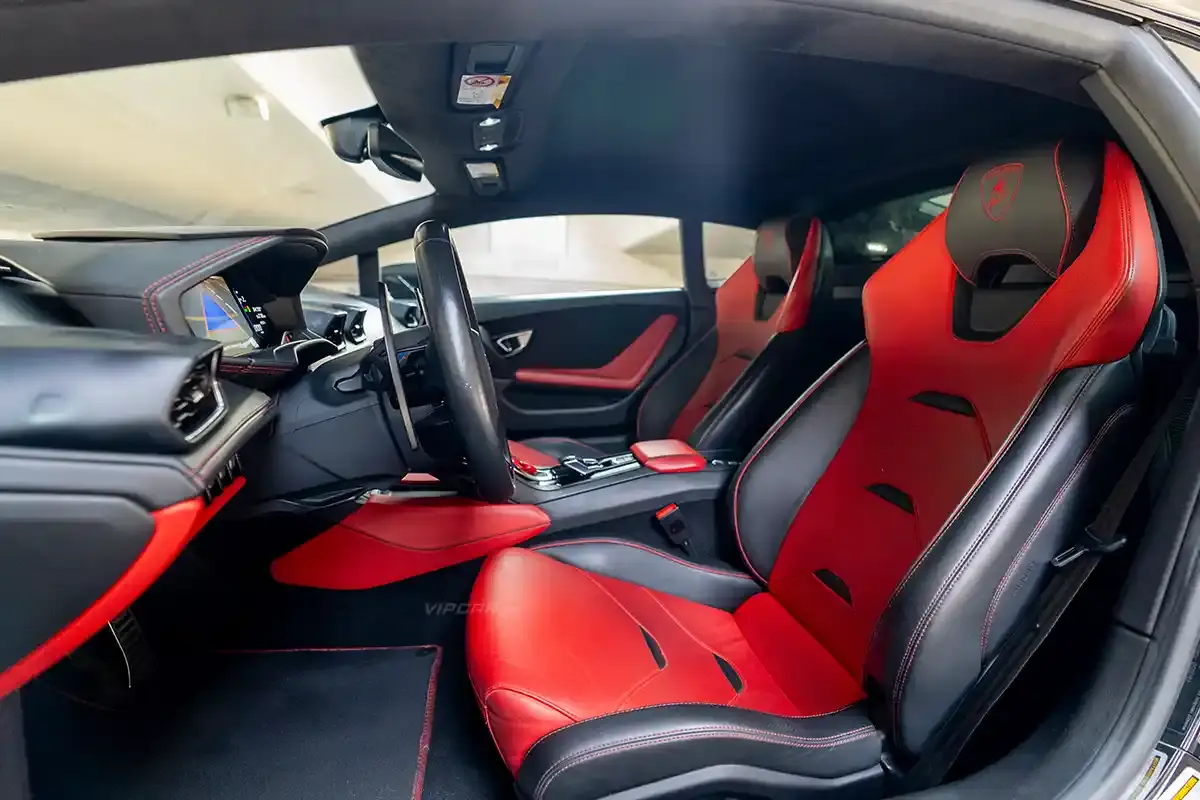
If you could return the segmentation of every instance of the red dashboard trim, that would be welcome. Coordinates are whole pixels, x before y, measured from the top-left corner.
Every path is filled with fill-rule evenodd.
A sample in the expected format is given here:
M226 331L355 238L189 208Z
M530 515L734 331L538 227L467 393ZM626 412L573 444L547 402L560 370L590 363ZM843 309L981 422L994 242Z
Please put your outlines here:
M573 387L625 391L633 391L643 382L668 341L677 324L677 318L670 314L663 314L656 319L632 342L608 363L600 367L587 369L565 368L522 368L516 370L515 377L519 382Z
M477 558L520 543L547 529L551 520L538 506L513 504L489 504L461 497L410 498L383 495L373 497L336 525L275 560L271 566L272 578L283 584L337 590L369 589L400 581Z
M193 537L245 484L245 479L239 477L207 506L197 497L154 512L155 529L147 546L123 575L98 599L76 619L35 650L0 674L0 697L7 695L35 678L74 650L132 604L169 566Z

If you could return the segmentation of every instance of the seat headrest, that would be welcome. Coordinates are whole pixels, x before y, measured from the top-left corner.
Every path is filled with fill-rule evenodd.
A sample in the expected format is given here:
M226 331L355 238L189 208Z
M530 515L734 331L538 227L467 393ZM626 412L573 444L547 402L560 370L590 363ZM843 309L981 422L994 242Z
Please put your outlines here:
M986 261L998 256L1016 256L1031 261L1052 278L1057 278L1074 262L1091 236L1099 207L1106 151L1102 142L1061 141L1055 144L1025 149L976 163L967 169L960 181L946 213L945 240L947 249L959 275L974 285L980 280L980 270Z
M757 231L753 261L754 268L760 289L767 294L785 294L791 283L804 250L810 222L809 217L794 217L787 219L770 220L761 224Z

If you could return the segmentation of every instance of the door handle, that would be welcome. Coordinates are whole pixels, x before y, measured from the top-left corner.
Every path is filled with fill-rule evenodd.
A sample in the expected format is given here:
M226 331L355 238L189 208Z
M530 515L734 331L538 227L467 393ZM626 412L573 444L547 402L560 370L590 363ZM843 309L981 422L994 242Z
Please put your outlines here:
M528 346L533 334L533 330L523 330L502 335L494 339L495 348L505 357L511 357L521 352Z

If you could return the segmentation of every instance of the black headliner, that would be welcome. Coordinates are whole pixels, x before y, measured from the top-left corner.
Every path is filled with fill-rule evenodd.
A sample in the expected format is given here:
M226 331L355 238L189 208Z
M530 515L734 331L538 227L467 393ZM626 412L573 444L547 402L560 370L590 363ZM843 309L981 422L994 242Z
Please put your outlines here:
M388 118L425 157L429 176L446 204L543 206L554 212L634 211L747 225L887 181L951 183L972 159L1012 144L1078 132L1106 133L1108 128L1098 113L1086 108L1077 84L1082 71L1059 60L1042 61L1038 86L1055 89L1064 99L984 80L904 66L874 64L692 39L671 41L605 40L543 42L533 49L504 104L505 113L522 115L522 141L501 154L512 197L502 199L472 198L462 161L481 157L472 148L472 125L489 112L458 111L451 107L452 47L447 45L381 45L355 48L364 72Z
M1130 39L1128 24L1039 0L599 0L439 0L435 3L397 4L390 0L77 0L0 0L0 25L6 32L6 47L0 50L0 80L160 61L275 49L355 43L374 50L372 43L435 43L496 41L601 42L618 38L643 42L715 39L748 50L774 50L814 57L927 69L1022 88L1067 100L1080 100L1079 80L1115 58ZM442 216L450 224L512 215L569 211L569 207L532 196L464 209L452 194L393 208L328 227L332 259L407 237L413 212ZM786 180L771 181L777 191L756 180L754 190L764 196L757 210L740 200L713 204L713 197L694 197L691 188L718 184L713 175L680 181L678 168L652 182L675 194L659 206L693 199L698 216L747 220L782 205L788 182L811 177L802 169L833 169L837 164L815 166L821 152L816 150L806 165L786 165ZM590 182L564 172L557 183L590 188L573 194L574 201L592 208L651 213L652 198L625 194L625 203L604 185L610 171L598 168ZM754 171L774 173L775 166L760 163L728 180L729 197L739 198ZM823 178L846 192L861 192L854 175ZM927 165L907 162L903 153L884 166L924 169ZM435 56L428 69L444 69L444 60Z

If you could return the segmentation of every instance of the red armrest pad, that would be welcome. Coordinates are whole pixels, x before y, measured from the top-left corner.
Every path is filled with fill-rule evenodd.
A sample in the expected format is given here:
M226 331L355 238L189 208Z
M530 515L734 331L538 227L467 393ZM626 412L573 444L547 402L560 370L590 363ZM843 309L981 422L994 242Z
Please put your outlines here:
M644 466L653 471L663 473L693 472L703 470L706 465L706 459L685 442L678 440L666 439L634 443L631 449L632 453Z

